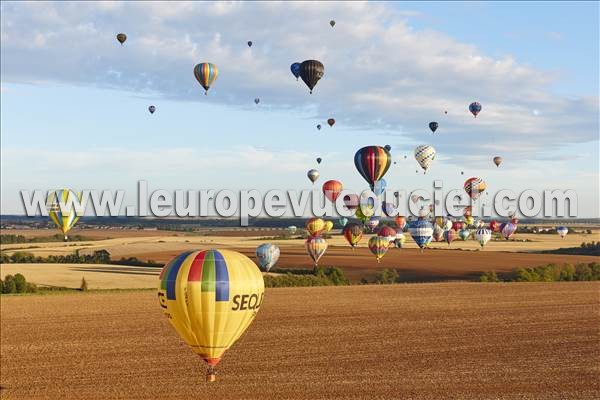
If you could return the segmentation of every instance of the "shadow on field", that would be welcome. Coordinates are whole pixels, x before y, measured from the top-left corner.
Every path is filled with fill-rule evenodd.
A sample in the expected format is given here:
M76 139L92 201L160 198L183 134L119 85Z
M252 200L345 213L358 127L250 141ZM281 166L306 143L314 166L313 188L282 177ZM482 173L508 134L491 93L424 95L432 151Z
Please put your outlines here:
M85 272L90 272L109 273L120 274L139 275L158 276L161 271L154 268L147 270L143 270L147 267L130 267L116 266L112 267L96 266L91 267L85 267L73 268L72 271Z

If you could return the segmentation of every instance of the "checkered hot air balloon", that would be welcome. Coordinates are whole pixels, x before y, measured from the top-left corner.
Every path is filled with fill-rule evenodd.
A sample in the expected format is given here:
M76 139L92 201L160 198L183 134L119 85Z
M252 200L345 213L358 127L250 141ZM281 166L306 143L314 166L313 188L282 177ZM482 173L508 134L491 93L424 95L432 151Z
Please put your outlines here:
M434 147L429 145L420 145L415 149L414 154L415 158L425 173L435 158L436 152Z
M471 177L465 181L464 185L464 189L471 199L476 200L480 197L481 193L485 191L487 187L486 183L481 178L477 177Z
M423 249L431 238L433 234L433 227L431 223L424 219L420 218L409 225L409 231L413 239L418 246Z

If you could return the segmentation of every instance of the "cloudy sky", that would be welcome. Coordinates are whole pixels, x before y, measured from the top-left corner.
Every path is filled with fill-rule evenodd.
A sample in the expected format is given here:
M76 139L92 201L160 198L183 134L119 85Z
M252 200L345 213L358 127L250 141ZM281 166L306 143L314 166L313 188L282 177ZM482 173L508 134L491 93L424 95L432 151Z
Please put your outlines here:
M146 179L152 189L299 189L311 187L305 173L322 157L321 180L340 179L348 189L362 190L366 185L353 166L354 151L367 144L390 145L396 162L385 177L393 189L431 189L433 179L442 179L445 188L459 188L468 176L481 176L491 190L575 189L579 196L579 217L599 217L598 3L355 3L262 3L61 2L1 3L1 46L2 214L24 214L18 191L56 188L128 190L126 198L133 205L137 180ZM291 62L317 58L325 65L325 75L312 93L288 71ZM220 74L207 97L193 77L194 64L207 61L218 65ZM421 143L435 146L438 156L427 175L418 173L412 150ZM476 120L466 110L471 101L480 101L484 109ZM123 47L114 36L121 31L129 36ZM497 154L505 158L499 169L490 160ZM428 130L429 121L440 122L435 136ZM331 129L324 122L331 116L338 122ZM153 116L146 110L151 103L158 109Z

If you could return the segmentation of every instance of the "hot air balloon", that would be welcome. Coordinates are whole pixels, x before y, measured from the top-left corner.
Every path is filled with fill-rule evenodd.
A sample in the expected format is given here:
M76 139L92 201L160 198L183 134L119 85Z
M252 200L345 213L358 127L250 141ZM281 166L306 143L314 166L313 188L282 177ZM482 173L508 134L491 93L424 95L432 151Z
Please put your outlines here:
M397 233L396 236L395 243L396 247L401 248L402 248L406 240L406 238L404 234L402 233Z
M368 146L362 148L355 153L354 162L356 168L363 178L369 183L371 190L373 190L375 182L383 178L391 163L391 155L389 151L379 146Z
M486 183L482 179L478 177L473 177L466 180L464 184L464 189L471 199L476 200L480 197L481 193L484 192L487 187Z
M366 223L369 219L374 213L374 208L369 206L364 205L359 207L358 207L355 212L355 217L361 221L361 222Z
M358 195L356 194L348 194L344 196L344 203L346 207L350 210L357 209L360 203L360 199Z
M300 70L300 77L308 87L310 90L311 95L313 90L313 89L319 80L323 77L324 73L324 68L323 64L319 61L315 60L306 60L301 63Z
M516 230L517 229L517 225L512 222L510 222L503 224L500 229L502 236L507 240L509 239Z
M205 90L205 95L207 95L207 92L217 78L218 74L218 70L217 66L211 63L199 63L194 68L194 75L197 80Z
M216 380L215 367L221 359L225 351L235 343L253 321L262 304L264 293L264 282L261 272L254 262L244 255L234 251L213 249L209 250L184 252L167 264L161 271L158 292L159 304L171 324L184 341L208 363L207 382Z
M409 225L409 231L412 237L415 242L422 250L425 246L427 242L431 239L433 232L433 226L426 219L420 218Z
M398 228L403 232L406 225L406 218L403 216L398 216L395 218L395 222Z
M247 43L248 47L252 47L253 43L252 41L248 41Z
M457 234L457 232L453 229L448 230L444 231L444 239L448 244L450 247L450 243L456 238Z
M464 216L464 221L467 226L473 226L474 224L474 218L470 215L465 217Z
M288 226L287 229L288 233L291 234L295 234L297 230L297 227L292 225L293 226Z
M486 244L491 238L492 234L492 231L486 228L479 228L475 233L475 239L480 245L483 248Z
M325 252L328 246L326 241L321 237L312 237L306 240L305 245L307 252L313 261L316 268L318 266L318 262Z
M470 230L466 229L461 229L458 233L459 236L461 240L466 241L469 237L471 233Z
M317 169L310 169L307 173L307 175L310 181L314 184L314 182L318 179L320 175Z
M260 103L260 99L259 98L255 98L254 100L255 104L259 105L258 104Z
M50 218L61 232L63 233L65 242L68 240L67 232L76 224L80 217L73 208L73 202L81 202L82 195L69 189L61 189L59 190L49 192L46 202L47 211ZM63 205L63 209L61 209L61 204Z
M502 157L498 156L495 156L493 159L494 164L498 167L499 167L499 166L502 162L503 161Z
M342 183L336 180L330 180L323 183L322 190L326 197L333 203L334 203L343 189Z
M149 112L152 114L155 112L156 108L154 105L152 105L148 107Z
M322 158L318 157L319 158L316 158L317 163L320 164L322 162Z
M385 179L380 179L376 181L375 182L373 186L373 192L374 192L376 196L381 196L384 192L387 186L387 181L386 183Z
M561 238L563 238L568 234L569 230L567 227L563 226L560 226L556 228L557 235L558 234Z
M395 240L396 239L396 235L397 233L395 229L391 227L386 225L387 226L383 226L377 231L377 236L386 238L390 242Z
M292 64L291 63L290 70L295 77L297 81L300 75L301 64L297 62L296 62Z
M319 236L325 228L325 221L320 218L311 218L307 221L306 225L306 229L308 232L310 236Z
M433 121L429 123L429 127L432 132L433 132L434 134L437 129L439 125L438 126L438 122Z
M118 41L122 46L127 39L127 38L126 34L122 33L120 33L116 35L116 37Z
M389 145L385 145L384 148L386 150L389 152L391 152L392 147Z
M461 175L464 175L464 171L461 171Z
M435 158L436 152L432 146L428 145L420 145L415 149L414 154L415 158L423 170L426 172L432 162Z
M361 225L356 223L349 223L344 227L343 231L343 235L348 242L351 246L353 248L359 243L362 237L363 229Z
M325 225L324 232L329 232L333 229L334 225L335 224L331 221L327 220L326 222L325 220Z
M474 116L476 118L482 108L481 104L478 102L474 102L469 105L469 110Z
M452 225L452 229L453 229L457 232L458 232L465 227L465 223L462 221L454 221Z
M332 21L331 19L330 24L332 28L335 26L336 22L333 20Z
M489 229L493 232L498 232L499 230L499 225L497 221L493 220L489 223Z
M340 217L338 221L341 226L341 227L345 227L348 222L348 219L345 217Z
M256 256L260 267L262 271L267 272L276 264L280 256L280 250L278 246L269 243L265 243L257 247L256 252Z
M377 236L374 236L369 239L368 246L370 250L376 257L377 262L379 263L381 258L385 255L390 245L390 241L386 238Z
M321 130L321 125L319 124L316 126L318 130Z
M328 124L331 128L335 123L335 119L331 118L330 117L327 121Z
M375 216L371 216L373 217L370 217L366 224L368 228L372 231L378 226L380 221L379 217Z
M444 236L444 231L440 226L436 225L434 225L434 227L432 237L435 242L438 242L443 240Z

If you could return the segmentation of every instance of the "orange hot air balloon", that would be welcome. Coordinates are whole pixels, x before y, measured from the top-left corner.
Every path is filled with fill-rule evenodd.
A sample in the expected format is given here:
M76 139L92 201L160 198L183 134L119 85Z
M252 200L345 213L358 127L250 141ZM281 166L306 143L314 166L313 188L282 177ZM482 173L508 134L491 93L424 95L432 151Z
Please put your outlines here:
M339 195L343 189L343 187L342 183L336 180L330 180L326 182L325 182L322 187L323 192L325 195L331 202L335 202Z
M311 237L319 236L325 229L326 227L325 221L320 218L312 218L307 221L306 225L306 229Z
M404 230L404 229L406 225L406 218L403 216L398 216L395 218L395 222L398 227L400 230Z

